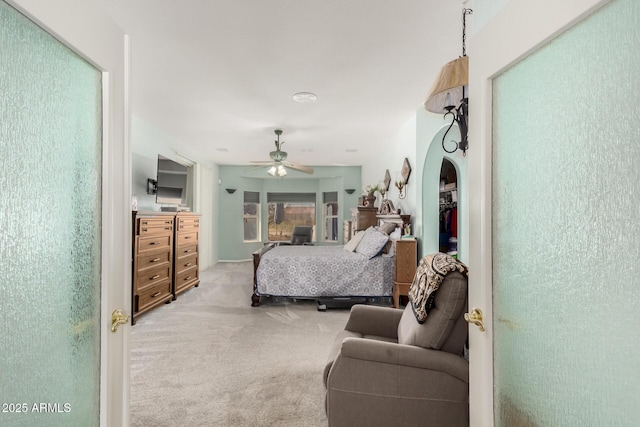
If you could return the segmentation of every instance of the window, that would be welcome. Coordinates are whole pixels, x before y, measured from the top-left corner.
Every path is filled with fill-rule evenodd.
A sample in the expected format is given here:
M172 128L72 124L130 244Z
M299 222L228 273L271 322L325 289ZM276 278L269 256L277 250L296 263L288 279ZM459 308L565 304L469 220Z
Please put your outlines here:
M315 226L316 210L316 193L267 193L268 223L268 233L269 241L290 241L294 226Z
M324 231L323 240L326 241L338 241L338 209L337 192L323 192Z
M244 198L243 215L244 223L244 242L256 242L260 241L260 193L256 192L244 191Z

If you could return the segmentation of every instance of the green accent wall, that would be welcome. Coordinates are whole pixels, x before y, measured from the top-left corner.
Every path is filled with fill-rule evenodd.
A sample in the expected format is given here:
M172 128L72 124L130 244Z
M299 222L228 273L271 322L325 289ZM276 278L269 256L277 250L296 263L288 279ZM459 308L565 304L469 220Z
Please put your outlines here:
M309 175L290 170L285 178L274 178L266 175L266 167L219 165L218 195L219 217L218 226L219 230L218 251L220 261L236 261L250 259L253 252L263 246L267 241L267 219L266 198L268 192L313 192L317 194L316 205L316 236L322 236L322 193L333 191L338 192L339 215L344 220L351 219L351 208L357 205L358 198L361 194L361 166L338 167L314 167L314 175ZM243 243L243 211L244 191L260 192L261 212L261 242ZM343 229L339 227L339 245L343 240ZM355 189L352 195L347 194L345 189ZM227 187L236 190L232 195L227 192Z

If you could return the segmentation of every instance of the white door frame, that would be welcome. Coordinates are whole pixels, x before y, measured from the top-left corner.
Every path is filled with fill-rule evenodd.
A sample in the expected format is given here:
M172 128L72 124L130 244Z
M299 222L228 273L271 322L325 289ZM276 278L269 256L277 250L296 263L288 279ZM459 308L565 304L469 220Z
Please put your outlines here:
M492 219L491 215L492 199L492 79L601 7L610 0L510 0L498 14L470 40L469 110L470 114L468 165L469 191L469 265L470 271L469 286L470 308L477 307L483 311L486 332L481 332L474 326L470 324L470 423L472 427L493 426L493 349L492 306Z
M129 130L130 115L129 106L129 38L93 3L80 0L6 0L10 4L97 68L102 71L103 97L102 234L101 347L100 426L129 426L129 358L130 325L122 325L115 334L110 332L111 314L117 308L123 309L127 314L131 306L131 288L130 265L131 260L130 229L130 175Z

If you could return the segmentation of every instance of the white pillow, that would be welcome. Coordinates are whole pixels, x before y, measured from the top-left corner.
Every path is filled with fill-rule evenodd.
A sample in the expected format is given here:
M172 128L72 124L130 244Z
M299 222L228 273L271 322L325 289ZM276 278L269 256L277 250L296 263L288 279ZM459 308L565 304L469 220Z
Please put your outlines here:
M354 252L355 252L356 248L362 239L365 233L364 229L363 231L359 231L345 244L343 249L347 251Z
M370 259L374 257L380 253L388 241L389 240L389 236L381 231L373 227L369 227L365 232L362 239L356 248L355 252L363 255Z

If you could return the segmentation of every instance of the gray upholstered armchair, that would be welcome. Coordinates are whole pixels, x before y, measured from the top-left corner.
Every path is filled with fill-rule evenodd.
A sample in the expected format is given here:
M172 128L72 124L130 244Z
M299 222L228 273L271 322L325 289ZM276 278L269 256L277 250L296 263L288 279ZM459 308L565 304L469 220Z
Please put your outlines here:
M292 233L291 240L288 242L279 242L279 245L312 245L313 226L295 226Z
M330 427L347 426L468 426L468 363L462 356L467 334L467 325L463 317L467 304L467 278L458 271L447 274L434 297L434 303L425 323L419 324L410 305L403 310L377 306L357 305L353 307L345 329L338 334L331 349L324 373L324 381L326 388L326 411Z

